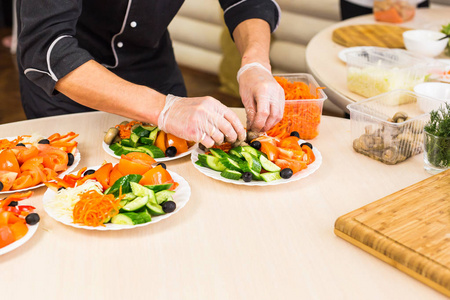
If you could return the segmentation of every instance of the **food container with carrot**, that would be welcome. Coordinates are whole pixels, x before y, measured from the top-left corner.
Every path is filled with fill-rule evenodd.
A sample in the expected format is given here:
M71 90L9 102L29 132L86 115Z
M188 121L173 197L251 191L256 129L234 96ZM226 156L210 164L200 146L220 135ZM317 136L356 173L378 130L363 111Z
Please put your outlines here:
M298 132L301 139L307 140L314 139L319 133L319 128L323 106L323 102L327 99L326 95L313 76L305 73L299 73L295 74L285 74L275 75L274 77L284 90L286 99L283 119L266 133L270 136L280 138L288 137L294 131Z
M414 18L416 7L415 9L416 1L414 0L374 0L373 6L373 10L374 16L376 21L394 23L402 23L410 20Z

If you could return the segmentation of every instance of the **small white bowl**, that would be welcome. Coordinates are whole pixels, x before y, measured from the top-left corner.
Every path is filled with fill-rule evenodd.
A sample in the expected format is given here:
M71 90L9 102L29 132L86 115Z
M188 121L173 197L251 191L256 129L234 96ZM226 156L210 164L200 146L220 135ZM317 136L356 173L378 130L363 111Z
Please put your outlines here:
M437 40L445 36L445 34L437 31L427 30L408 30L403 33L403 38L406 49L410 51L430 57L435 57L442 53L446 46L449 40L449 37L439 41Z
M448 102L450 102L450 84L446 83L436 82L426 82L417 85L413 88L415 93L423 95Z

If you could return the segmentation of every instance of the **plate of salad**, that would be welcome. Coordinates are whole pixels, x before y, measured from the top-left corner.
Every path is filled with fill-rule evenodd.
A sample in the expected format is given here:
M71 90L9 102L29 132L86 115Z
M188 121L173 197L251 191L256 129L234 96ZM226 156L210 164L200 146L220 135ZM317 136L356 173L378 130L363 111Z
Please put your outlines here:
M73 173L65 179L53 185L49 185L49 189L44 194L43 199L44 209L49 216L65 225L90 230L115 230L130 229L149 225L170 217L183 208L189 200L191 192L190 187L186 180L175 172L166 170L160 165L145 170L142 163L142 158L145 154L130 153L117 164L107 163L101 166L97 166L81 169L77 174ZM124 170L130 171L125 175L116 173ZM60 189L65 183L74 185ZM114 183L110 185L106 183L109 179Z
M307 142L296 137L290 137L279 140L279 139L266 136L262 136L249 145L232 148L226 146L225 150L212 148L207 151L196 149L191 156L191 160L197 170L207 176L217 180L238 185L261 186L276 185L293 182L306 177L314 173L320 166L322 162L322 156L318 149ZM252 147L255 143L257 147Z
M62 136L56 133L47 138L41 136L36 134L25 136L7 137L0 139L0 194L26 191L32 189L43 187L45 181L49 181L56 177L61 178L75 169L81 160L81 155L77 147L78 143L74 139L79 135L72 132Z
M158 162L164 162L180 158L189 155L197 148L197 144L180 138L161 130L156 126L151 125L135 121L125 121L111 128L106 132L102 146L104 151L113 157L120 159L121 155L133 152L140 152L145 153L151 156Z

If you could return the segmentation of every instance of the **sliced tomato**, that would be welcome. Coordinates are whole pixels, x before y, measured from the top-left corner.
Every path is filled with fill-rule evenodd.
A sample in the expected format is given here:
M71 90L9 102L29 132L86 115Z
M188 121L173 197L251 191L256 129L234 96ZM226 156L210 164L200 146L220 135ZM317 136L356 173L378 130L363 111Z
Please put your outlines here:
M273 162L282 169L289 168L293 171L294 174L306 168L307 166L306 162L301 161L293 159L286 158L282 159L278 159Z
M307 158L307 163L308 165L315 161L315 156L312 149L308 146L306 145L304 145L301 147L302 149L306 154L308 159Z
M114 184L116 180L124 176L125 175L121 173L118 168L119 165L117 163L112 169L110 173L109 184L112 185Z
M152 167L152 164L156 163L156 162L153 157L145 153L139 152L132 152L121 156L121 159L126 159L145 165Z
M154 145L159 148L164 152L166 151L166 133L162 131L159 131L156 139Z
M37 166L42 169L44 168L43 162L44 160L42 156L36 156L25 161L20 167L21 171L25 171L35 166Z
M177 154L180 154L188 151L188 146L187 141L172 134L168 133L166 135L166 144L167 148L171 146L174 146L177 150Z
M143 175L139 183L142 185L153 185L167 183L174 183L174 184L171 189L175 189L178 184L179 183L175 183L168 171L165 169L160 165L157 166L151 169L144 174Z
M278 147L294 150L301 150L301 148L299 144L298 145L299 138L298 138L295 136L291 136L284 138L278 143Z
M133 174L137 174L142 175L146 172L152 168L152 167L145 164L143 164L133 161L127 159L121 158L118 164L118 169L123 175Z
M261 136L260 136L253 140L256 140L262 142L267 142L275 146L277 146L279 141L279 139L274 137L268 136L263 136L265 135Z
M261 143L261 147L260 151L266 154L268 159L271 161L273 161L277 159L279 155L279 148L271 143L269 142L264 141L260 141Z
M44 167L52 169L56 172L60 172L64 171L68 168L67 163L68 165L68 157L67 153L55 147L50 146L46 144L39 144L38 146L39 152L39 156L42 156L44 159L43 163Z
M13 151L9 149L7 149L0 152L0 170L13 172L20 173L20 169L18 161Z
M6 225L0 225L0 248L2 248L14 242L15 241L14 236L10 228Z
M16 178L16 179L13 184L12 189L16 190L21 189L28 188L33 186L36 185L33 176L28 172L30 171L26 171L22 173L20 177Z
M103 189L107 189L110 185L109 183L110 179L110 174L112 170L113 166L112 163L109 163L105 164L96 171L95 172L95 177L98 182L102 185Z
M42 172L45 174L46 178L46 181L48 181L52 180L59 175L53 170L49 168L44 168L43 170L42 168Z
M38 148L32 145L29 148L24 146L15 147L18 151L16 154L17 159L20 165L21 165L30 159L31 159L38 156L39 152Z
M15 179L17 178L18 174L19 173L7 171L1 171L0 169L0 181L3 185L3 189L2 187L1 191L6 191L10 190L12 186Z
M290 159L294 157L294 151L290 149L280 148L280 147L278 148L279 152L279 158L288 158Z
M10 230L11 230L15 240L19 240L20 239L26 235L28 231L28 228L24 220L21 222L17 222L9 226Z
M1 213L0 211L0 226L2 225L6 225L13 224L17 222L21 222L22 220L13 213L11 212L6 211L2 211Z

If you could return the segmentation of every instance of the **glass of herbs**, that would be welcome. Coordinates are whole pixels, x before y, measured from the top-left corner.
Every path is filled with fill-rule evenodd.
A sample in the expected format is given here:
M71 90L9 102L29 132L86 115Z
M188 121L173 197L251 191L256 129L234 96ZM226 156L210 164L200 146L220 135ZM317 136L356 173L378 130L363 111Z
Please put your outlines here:
M424 128L424 169L431 174L436 174L450 168L450 103L445 103L438 109L430 112L430 121Z

